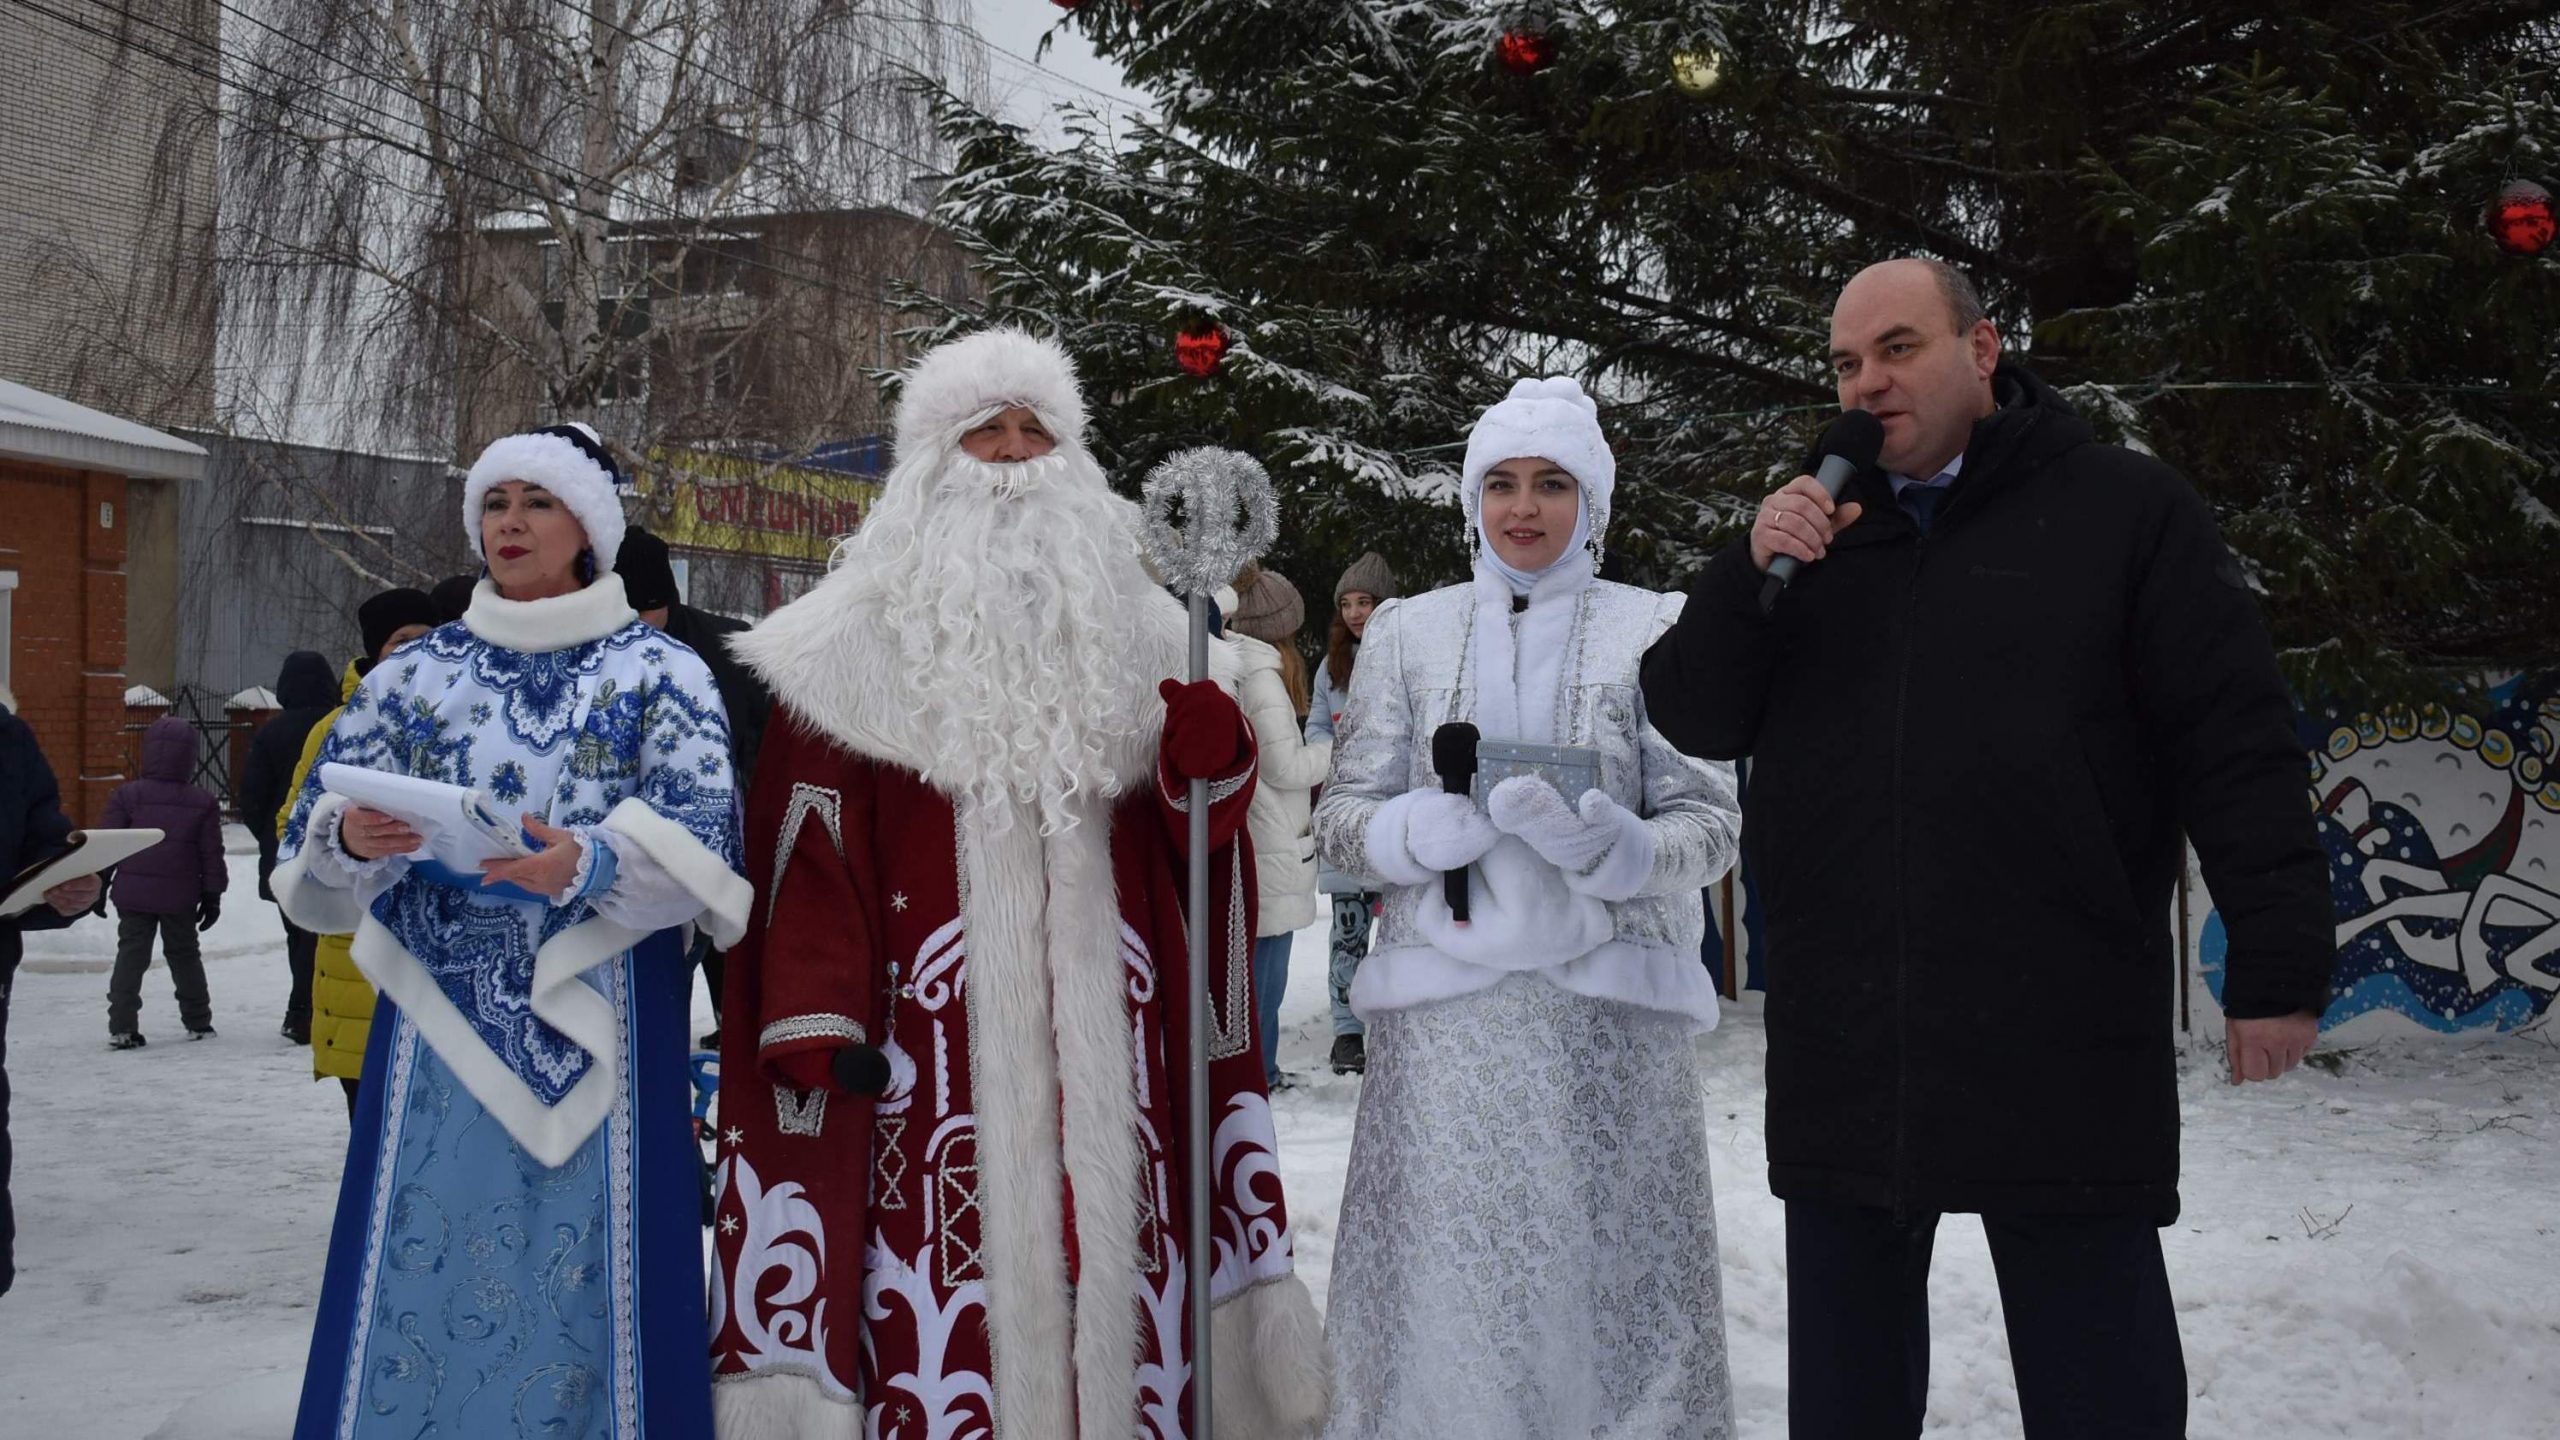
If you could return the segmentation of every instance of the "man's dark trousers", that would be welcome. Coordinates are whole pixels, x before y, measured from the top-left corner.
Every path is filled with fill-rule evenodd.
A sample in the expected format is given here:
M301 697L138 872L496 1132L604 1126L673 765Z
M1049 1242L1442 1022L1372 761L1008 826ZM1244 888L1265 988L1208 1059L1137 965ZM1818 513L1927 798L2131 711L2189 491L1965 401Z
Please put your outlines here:
M1997 1276L2027 1440L2103 1437L2110 1440L2162 1440L2185 1435L2186 1375L2157 1229L2146 1216L2005 1216L1981 1216ZM1938 1215L1791 1200L1787 1205L1790 1440L1902 1440L1919 1435L1925 1411L1929 1360L1927 1281Z

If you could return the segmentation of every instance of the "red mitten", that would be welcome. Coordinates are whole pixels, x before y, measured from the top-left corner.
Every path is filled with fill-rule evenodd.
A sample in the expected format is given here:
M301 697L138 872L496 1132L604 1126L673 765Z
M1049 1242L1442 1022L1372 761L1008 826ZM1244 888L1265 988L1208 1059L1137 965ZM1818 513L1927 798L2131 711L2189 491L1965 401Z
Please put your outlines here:
M1167 707L1161 747L1168 767L1178 779L1213 779L1233 769L1241 758L1245 719L1235 702L1213 682L1206 680L1184 684L1168 679L1161 682L1158 690Z

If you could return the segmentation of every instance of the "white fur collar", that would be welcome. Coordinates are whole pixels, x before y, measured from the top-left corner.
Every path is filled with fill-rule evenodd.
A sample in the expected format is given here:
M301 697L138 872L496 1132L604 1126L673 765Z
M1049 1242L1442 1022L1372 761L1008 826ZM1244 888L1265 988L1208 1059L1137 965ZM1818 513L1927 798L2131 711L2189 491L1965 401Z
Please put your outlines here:
M566 649L614 634L636 620L620 575L609 572L571 594L530 601L512 601L501 596L492 581L484 577L475 589L462 623L477 637L493 645L522 653L543 653Z
M931 732L944 722L927 697L914 695L899 673L895 644L881 617L882 598L862 591L852 570L839 568L806 593L731 641L731 648L799 718L849 751L922 772L932 751ZM1180 680L1188 677L1187 612L1182 604L1159 590L1131 609L1126 626L1147 661L1141 673ZM1164 709L1150 682L1129 703L1141 708L1141 722L1109 760L1123 795L1152 780ZM1232 694L1241 666L1234 645L1211 641L1210 675Z
M1594 581L1588 551L1576 550L1539 578L1528 594L1528 605L1513 628L1513 592L1507 579L1487 563L1478 563L1472 583L1473 615L1470 661L1475 679L1474 721L1486 737L1542 744L1557 743L1554 718L1562 671L1581 597Z

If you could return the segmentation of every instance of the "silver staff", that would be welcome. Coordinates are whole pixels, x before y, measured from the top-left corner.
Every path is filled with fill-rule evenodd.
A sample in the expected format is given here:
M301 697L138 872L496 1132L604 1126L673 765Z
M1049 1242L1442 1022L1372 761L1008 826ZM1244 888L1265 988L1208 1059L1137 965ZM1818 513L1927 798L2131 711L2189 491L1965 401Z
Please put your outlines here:
M1258 462L1234 450L1204 446L1176 453L1151 471L1142 488L1146 548L1166 582L1188 598L1189 616L1189 681L1207 679L1210 596L1246 563L1259 557L1277 537L1276 503L1268 475ZM1212 1440L1210 1386L1213 1158L1208 1055L1213 1033L1210 988L1216 968L1209 959L1209 783L1193 777L1188 792L1188 949L1191 962L1189 1088L1190 1181L1187 1232L1191 1317L1191 1438Z

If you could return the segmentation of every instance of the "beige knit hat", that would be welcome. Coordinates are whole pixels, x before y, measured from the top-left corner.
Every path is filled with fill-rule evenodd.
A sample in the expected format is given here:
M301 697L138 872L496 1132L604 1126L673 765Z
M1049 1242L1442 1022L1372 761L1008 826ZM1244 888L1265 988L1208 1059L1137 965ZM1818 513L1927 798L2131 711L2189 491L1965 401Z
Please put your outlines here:
M1389 565L1381 555L1373 551L1364 554L1343 572L1335 587L1334 600L1338 607L1343 596L1354 591L1367 593L1380 603L1398 596L1397 582Z
M1292 643L1305 621L1305 604L1296 586L1276 570L1256 568L1238 577L1236 606L1225 622L1232 630L1275 645Z

